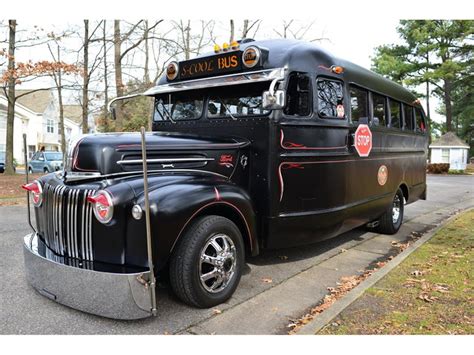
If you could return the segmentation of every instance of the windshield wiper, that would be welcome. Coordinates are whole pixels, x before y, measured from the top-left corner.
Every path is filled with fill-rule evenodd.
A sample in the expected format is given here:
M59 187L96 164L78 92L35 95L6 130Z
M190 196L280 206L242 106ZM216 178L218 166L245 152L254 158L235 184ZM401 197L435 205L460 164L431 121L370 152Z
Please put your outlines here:
M234 117L227 105L225 104L224 103L220 97L217 97L219 101L223 106L233 120L238 120L238 118Z

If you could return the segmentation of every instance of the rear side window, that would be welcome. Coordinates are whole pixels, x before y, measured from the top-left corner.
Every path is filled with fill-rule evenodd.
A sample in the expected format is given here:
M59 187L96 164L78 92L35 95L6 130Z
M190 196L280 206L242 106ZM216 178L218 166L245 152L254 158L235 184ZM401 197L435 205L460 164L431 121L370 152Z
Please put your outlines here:
M404 127L406 130L413 131L414 127L413 114L413 107L410 106L406 104L404 104Z
M343 99L344 98L343 91L343 86L342 82L334 80L324 79L317 79L318 101L318 113L320 117L325 118L330 118L343 119L346 117L344 112Z
M351 85L350 90L351 116L352 122L358 122L360 118L369 116L368 111L368 93L367 91Z
M395 128L401 128L401 115L400 102L396 101L390 99L390 127Z
M301 73L291 73L289 79L287 91L287 104L283 112L287 115L309 116L311 112L311 82L310 78L306 75Z
M385 126L386 124L386 99L384 96L376 94L372 94L373 102L373 124L376 126Z
M415 109L416 125L416 131L422 133L426 131L426 123L423 115L421 109L417 108Z

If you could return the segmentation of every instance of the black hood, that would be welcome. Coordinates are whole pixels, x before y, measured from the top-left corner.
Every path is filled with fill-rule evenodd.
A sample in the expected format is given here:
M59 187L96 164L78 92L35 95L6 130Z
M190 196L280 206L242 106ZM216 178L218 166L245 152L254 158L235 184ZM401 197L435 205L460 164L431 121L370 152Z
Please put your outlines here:
M230 176L236 164L240 149L249 145L249 140L230 137L208 137L188 134L155 132L146 134L146 142L148 170L163 170L194 169L212 171L226 176ZM71 172L88 174L92 173L104 175L142 170L141 133L115 133L113 134L100 134L88 135L81 138L70 151L66 171Z

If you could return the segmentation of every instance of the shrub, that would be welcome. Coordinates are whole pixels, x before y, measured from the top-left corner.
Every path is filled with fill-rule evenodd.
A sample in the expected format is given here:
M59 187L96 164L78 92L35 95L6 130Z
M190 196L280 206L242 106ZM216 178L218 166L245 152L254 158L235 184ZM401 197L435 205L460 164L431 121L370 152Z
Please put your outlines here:
M449 163L439 163L437 164L428 164L427 168L427 172L433 174L441 174L448 173L450 165Z
M449 170L448 173L449 174L457 175L461 175L465 173L464 170L459 170L453 169L455 170Z

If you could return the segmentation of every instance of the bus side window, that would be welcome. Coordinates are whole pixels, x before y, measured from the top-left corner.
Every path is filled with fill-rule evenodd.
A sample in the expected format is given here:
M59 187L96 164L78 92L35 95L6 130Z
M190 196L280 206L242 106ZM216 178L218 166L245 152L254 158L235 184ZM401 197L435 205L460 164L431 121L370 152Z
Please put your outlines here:
M311 82L310 78L306 75L302 73L291 73L289 79L287 90L287 104L283 112L287 115L308 116L311 114Z
M403 104L404 108L404 129L407 130L412 131L414 130L413 113L413 107L410 106L406 104Z
M386 124L386 99L384 96L377 94L373 93L372 95L373 101L373 117L372 121L375 126L385 126Z
M426 123L423 115L421 109L417 108L415 109L416 125L416 132L420 133L424 133L426 130Z
M368 113L368 93L367 91L351 85L350 88L350 92L351 114L351 121L354 123L358 123L360 118L364 117L368 118L369 114Z
M390 99L389 98L390 104L390 127L400 129L401 127L401 117L400 102Z
M346 118L343 101L344 97L343 92L343 86L342 82L334 80L320 78L317 80L318 98L318 113L321 118L327 118L344 119Z

